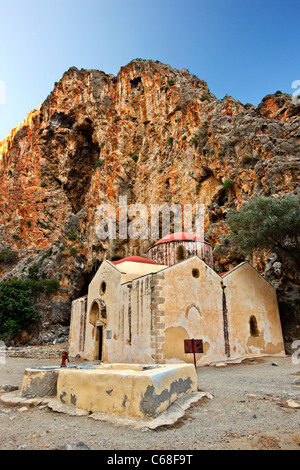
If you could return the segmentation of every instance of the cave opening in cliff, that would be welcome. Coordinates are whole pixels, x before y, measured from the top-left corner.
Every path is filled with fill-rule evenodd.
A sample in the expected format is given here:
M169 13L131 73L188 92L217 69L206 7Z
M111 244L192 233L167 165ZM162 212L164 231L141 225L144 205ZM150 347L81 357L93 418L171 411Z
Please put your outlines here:
M137 77L135 78L130 80L131 88L131 89L136 88L138 88L139 85L142 81L141 77Z
M77 285L76 298L81 297L82 297L88 294L88 290L90 282L91 282L95 275L101 264L100 260L96 260L92 267L89 271L83 272L78 278L76 284Z
M43 166L41 178L46 179L47 183L53 183L55 188L58 183L70 202L73 212L78 213L84 204L85 196L87 192L95 169L95 165L99 158L101 148L99 144L93 140L94 127L92 121L87 118L80 124L76 123L73 115L69 116L62 113L54 113L52 119L52 123L42 130L40 140L41 156L47 160L48 164ZM53 118L57 126L53 127Z
M76 141L77 145L74 153L70 155L70 170L67 183L64 188L67 190L67 195L71 203L71 204L75 214L83 207L85 195L89 186L95 167L95 163L99 158L101 149L99 145L93 141L93 132L94 130L91 123L86 122L85 127L77 129Z

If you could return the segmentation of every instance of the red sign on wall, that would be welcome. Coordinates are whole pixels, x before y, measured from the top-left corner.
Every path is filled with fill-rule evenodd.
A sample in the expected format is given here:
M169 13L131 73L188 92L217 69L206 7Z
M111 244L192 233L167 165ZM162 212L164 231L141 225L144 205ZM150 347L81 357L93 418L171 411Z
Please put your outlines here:
M202 339L193 339L195 338L191 339L184 340L184 347L185 353L189 353L194 355L194 362L195 368L197 368L196 363L196 354L199 353L203 353L203 343Z
M203 341L200 339L186 339L188 340L184 340L184 345L185 353L203 353Z

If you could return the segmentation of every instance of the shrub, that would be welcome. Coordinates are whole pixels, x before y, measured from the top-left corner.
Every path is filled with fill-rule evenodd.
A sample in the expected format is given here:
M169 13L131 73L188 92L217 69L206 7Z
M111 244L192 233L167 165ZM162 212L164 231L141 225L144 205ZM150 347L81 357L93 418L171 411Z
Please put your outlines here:
M75 232L71 232L73 233L70 233L68 238L70 239L68 240L75 241L77 238L77 234Z
M280 199L267 197L259 197L250 201L239 211L229 211L227 215L226 220L230 229L230 237L233 242L238 245L243 253L251 253L257 249L271 249L278 253L288 251L298 258L300 255L297 245L297 239L300 235L300 209L299 198L287 195ZM291 242L287 246L285 243L287 239Z
M41 181L40 187L42 188L46 187L46 183L43 181L42 183Z
M16 259L17 257L17 252L12 251L8 250L1 250L0 253L0 263L7 263L12 261Z
M116 123L122 118L119 116L115 116L114 121L114 123Z
M31 291L26 282L16 278L0 282L0 335L13 335L20 331L34 321L41 317L39 313L33 308L32 304Z
M200 99L202 102L205 101L210 101L210 97L207 95L203 95Z
M56 279L45 279L41 281L41 286L44 288L45 292L47 295L56 294L59 289L60 285L59 281Z
M70 252L71 256L76 257L78 250L76 248L72 247L71 249L70 247Z
M223 188L227 191L231 189L235 184L235 182L234 181L230 179L226 179L223 183Z
M192 145L196 145L197 144L197 140L198 140L196 136L195 136L191 139L190 143L191 147Z
M167 83L169 84L167 85L173 86L175 83L176 82L172 79L168 79Z
M131 155L133 156L131 157L134 162L137 162L138 158L138 155L137 154L133 154L135 155Z
M34 280L38 280L39 278L39 267L37 265L33 265L28 268L28 275L29 279Z
M41 281L33 279L30 279L25 281L27 286L30 290L32 296L36 296L37 294L41 292Z
M171 136L169 137L167 142L168 146L172 146L174 138L174 137Z
M29 220L27 220L26 223L27 226L30 227L31 227L31 221Z

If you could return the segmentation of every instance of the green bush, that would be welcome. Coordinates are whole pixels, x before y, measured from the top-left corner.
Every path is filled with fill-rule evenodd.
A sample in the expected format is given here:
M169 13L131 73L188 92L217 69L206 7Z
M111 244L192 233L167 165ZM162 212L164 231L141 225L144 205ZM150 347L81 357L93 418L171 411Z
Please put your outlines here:
M8 250L1 250L0 253L0 263L7 263L12 261L16 259L17 257L17 252L12 251Z
M230 179L226 179L223 183L223 187L226 191L232 189L235 184L235 182L234 181Z
M40 282L40 283L42 287L43 287L46 294L47 295L55 294L58 292L60 285L59 281L56 279L45 279Z
M137 162L138 158L138 155L137 154L133 154L135 155L131 155L133 156L131 157L134 162Z
M170 146L172 146L174 138L175 137L170 136L168 139L167 144Z
M77 255L78 250L76 248L72 247L71 249L70 247L70 252L71 256L76 257Z
M167 83L169 84L167 85L173 86L175 83L176 82L172 79L168 79Z
M42 188L46 187L46 183L43 181L42 183L41 181L40 187Z
M32 307L32 296L30 288L26 281L15 278L9 280L0 282L0 335L13 335L20 331L34 321L40 318L39 313Z
M24 281L29 289L30 289L31 294L33 297L37 295L37 294L41 292L41 281L33 279L29 279L29 280Z
M205 95L200 98L200 99L202 102L205 101L210 101L210 97L207 95Z
M299 197L287 195L280 199L269 197L259 197L249 201L240 211L229 211L226 217L226 221L230 229L230 239L240 248L243 253L251 253L257 249L268 249L273 250L278 253L282 252L289 252L298 259L300 256L300 251L297 245L297 239L300 235L300 210ZM289 240L289 244L285 244L286 240Z
M28 276L30 280L38 280L39 278L39 267L37 265L33 265L28 268Z
M69 240L74 241L77 239L77 234L74 232L73 232L69 234Z

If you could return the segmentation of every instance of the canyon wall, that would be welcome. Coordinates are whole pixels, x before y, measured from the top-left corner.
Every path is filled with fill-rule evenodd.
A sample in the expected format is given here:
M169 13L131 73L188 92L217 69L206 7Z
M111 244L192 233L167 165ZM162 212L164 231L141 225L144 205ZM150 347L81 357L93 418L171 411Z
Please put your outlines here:
M206 83L184 69L177 70L159 62L136 59L121 69L116 77L97 70L79 70L73 67L66 72L39 109L34 111L0 143L0 249L17 252L16 259L0 264L1 280L13 276L27 277L29 266L38 265L40 273L49 278L57 278L60 282L59 292L51 297L39 296L35 299L36 308L42 313L42 320L21 334L16 340L25 343L44 343L67 335L72 300L87 293L87 286L104 258L116 259L131 255L147 256L148 247L157 240L149 239L101 240L97 233L99 204L108 203L118 208L119 196L126 196L128 204L141 203L150 209L150 204L205 204L205 236L214 248L215 269L218 273L231 269L244 259L229 240L225 217L229 209L238 209L250 199L259 196L275 197L289 193L296 196L299 185L300 137L300 106L293 103L291 95L278 92L265 97L257 107L242 103L229 96L219 100L210 92ZM299 325L299 275L294 262L288 257L281 261L272 253L260 252L249 260L277 289L287 348L297 336ZM232 181L229 189L223 186L225 180ZM135 219L130 215L127 222Z

